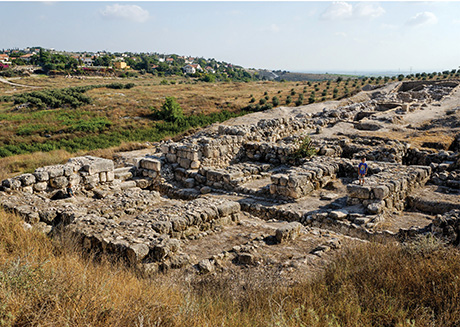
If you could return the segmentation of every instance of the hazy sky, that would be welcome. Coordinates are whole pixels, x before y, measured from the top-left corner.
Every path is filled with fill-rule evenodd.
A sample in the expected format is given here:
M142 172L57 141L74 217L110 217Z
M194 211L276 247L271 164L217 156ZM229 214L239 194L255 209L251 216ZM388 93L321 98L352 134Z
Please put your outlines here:
M320 71L324 72L343 71L438 71L460 67L460 2L399 2L333 2L323 1L309 2L193 2L110 1L98 2L87 1L63 2L30 2L0 1L0 48L22 48L28 46L40 46L70 51L89 51L106 50L112 52L120 51L172 53L218 59L247 67L301 71Z

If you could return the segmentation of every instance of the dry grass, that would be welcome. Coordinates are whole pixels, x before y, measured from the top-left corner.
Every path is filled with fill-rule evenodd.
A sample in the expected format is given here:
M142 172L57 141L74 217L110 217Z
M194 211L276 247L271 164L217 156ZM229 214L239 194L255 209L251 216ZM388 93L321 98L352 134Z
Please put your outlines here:
M179 272L145 280L123 266L104 261L96 263L90 258L85 258L78 254L71 242L56 239L52 241L39 233L24 230L18 218L0 211L0 325L5 326L313 326L458 326L460 322L460 253L455 249L443 247L431 239L423 239L411 246L404 247L394 244L368 244L348 249L320 277L289 287L285 286L282 275L255 273L250 270L201 277Z
M57 150L46 153L41 152L37 152L30 154L18 155L4 158L0 158L0 180L11 177L18 174L26 172L33 172L36 168L48 165L58 164L66 162L72 155L68 152L64 150Z

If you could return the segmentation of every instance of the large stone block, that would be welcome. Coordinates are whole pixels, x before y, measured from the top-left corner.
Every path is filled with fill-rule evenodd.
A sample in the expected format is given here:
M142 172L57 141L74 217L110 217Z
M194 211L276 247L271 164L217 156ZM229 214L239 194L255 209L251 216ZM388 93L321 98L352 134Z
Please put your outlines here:
M50 184L53 188L57 189L60 189L66 187L68 184L68 179L64 176L60 176L58 177L53 178L50 180Z
M302 228L302 224L298 222L291 222L284 226L277 229L276 232L275 236L278 242L280 243L296 239L299 235Z
M63 165L56 165L54 166L49 166L38 169L35 171L42 172L47 172L49 176L49 178L53 178L63 176L64 174L64 172Z
M33 189L37 192L42 192L46 190L48 186L48 183L46 182L41 182L37 183L33 185Z
M145 244L134 244L130 246L126 249L126 253L128 261L132 264L135 264L139 262L147 256L149 252L149 247Z
M147 158L143 158L139 163L140 167L145 169L157 171L157 172L161 171L161 163L159 160L155 159Z
M36 170L33 174L35 177L37 182L44 182L49 180L49 175L47 171L40 171Z
M378 186L373 188L372 190L375 198L378 199L384 199L388 197L390 193L390 191L388 187L384 185L380 186Z
M114 164L112 160L100 158L95 158L94 160L87 164L83 165L82 170L87 172L91 175L97 174L101 172L113 171L114 169Z
M367 186L362 186L354 184L350 184L348 185L347 186L347 190L350 197L354 198L365 199L369 199L370 197L371 192L371 188Z
M19 176L19 180L20 180L23 186L28 186L34 184L36 181L36 179L34 175L32 174L24 174Z

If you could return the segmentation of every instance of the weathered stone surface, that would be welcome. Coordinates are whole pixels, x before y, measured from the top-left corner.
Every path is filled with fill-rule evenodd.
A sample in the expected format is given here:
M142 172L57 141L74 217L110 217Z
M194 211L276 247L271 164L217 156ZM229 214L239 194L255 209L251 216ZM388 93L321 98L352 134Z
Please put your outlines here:
M388 197L390 193L390 191L388 187L384 186L377 186L372 189L372 191L376 199L384 199Z
M44 182L49 180L49 175L47 171L40 170L36 170L33 174L38 182Z
M36 181L36 179L34 175L32 174L24 174L19 176L19 180L20 180L23 186L28 186L34 184Z
M131 264L135 264L138 263L147 256L149 252L149 248L147 245L143 244L133 244L127 248L126 253L128 260Z
M50 184L53 188L58 189L60 189L66 187L68 184L68 180L66 177L62 176L58 177L55 177L50 179Z
M339 220L343 220L343 219L347 218L349 212L343 209L339 209L341 210L334 210L329 213L329 217L333 219Z
M202 259L198 264L198 268L201 273L205 274L213 272L215 269L215 265L208 259Z
M159 160L155 159L147 158L143 158L145 159L140 160L139 165L142 168L152 170L159 172L161 169L161 163Z
M287 241L296 239L299 235L302 228L302 224L298 222L292 222L290 223L277 229L275 234L276 240L280 243L286 242Z
M370 197L371 190L370 187L366 186L362 186L353 184L349 184L348 186L347 184L347 190L349 194L350 197L362 199L369 199Z
M91 157L87 156L89 162L88 162L82 166L82 170L87 172L91 175L97 174L101 172L113 171L114 169L114 164L112 160L100 158Z

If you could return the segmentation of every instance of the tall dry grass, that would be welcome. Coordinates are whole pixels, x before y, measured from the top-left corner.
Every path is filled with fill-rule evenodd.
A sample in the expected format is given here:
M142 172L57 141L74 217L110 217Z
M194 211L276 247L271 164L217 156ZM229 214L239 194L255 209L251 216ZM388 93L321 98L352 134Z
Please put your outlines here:
M27 154L12 156L10 157L0 158L0 181L4 179L20 173L28 172L32 172L37 168L42 166L58 164L66 162L72 155L68 152L64 150L55 150L47 153L41 152L36 152L31 154Z
M235 270L216 275L198 276L181 271L149 279L143 278L121 265L104 261L98 262L82 256L69 241L52 240L34 231L25 231L20 220L15 216L0 211L0 325L5 326L285 326L458 326L460 322L460 255L457 249L445 247L434 241L425 239L409 247L395 244L367 244L348 249L317 278L287 286L282 274L260 270Z

